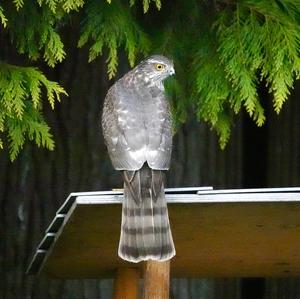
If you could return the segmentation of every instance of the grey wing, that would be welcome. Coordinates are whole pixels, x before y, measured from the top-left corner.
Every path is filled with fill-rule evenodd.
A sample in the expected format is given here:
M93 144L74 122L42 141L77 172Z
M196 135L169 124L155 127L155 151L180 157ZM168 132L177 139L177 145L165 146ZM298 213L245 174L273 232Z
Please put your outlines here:
M109 91L105 99L103 109L102 120L103 134L114 169L123 170L135 170L140 169L146 160L145 152L146 136L145 128L139 112L139 108L135 104L135 95L129 90L122 90L116 83Z
M158 94L152 102L154 106L151 110L155 112L150 118L148 125L148 136L147 157L147 161L150 167L150 168L158 170L165 170L169 169L170 162L172 149L172 125L171 114L169 104L165 97L163 93Z

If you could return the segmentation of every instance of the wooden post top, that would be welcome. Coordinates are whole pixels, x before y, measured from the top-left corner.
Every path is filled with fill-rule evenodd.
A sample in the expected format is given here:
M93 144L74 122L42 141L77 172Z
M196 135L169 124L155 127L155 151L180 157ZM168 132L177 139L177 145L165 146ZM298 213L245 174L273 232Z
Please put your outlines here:
M171 264L171 275L175 277L229 277L272 276L283 277L300 275L300 188L252 189L230 190L216 190L196 188L184 188L182 189L168 189L166 195L171 225L177 254ZM55 278L96 278L113 277L116 269L124 267L142 267L142 264L130 264L118 258L117 253L120 229L122 192L95 192L71 194L59 210L38 247L28 270L29 274L43 273Z

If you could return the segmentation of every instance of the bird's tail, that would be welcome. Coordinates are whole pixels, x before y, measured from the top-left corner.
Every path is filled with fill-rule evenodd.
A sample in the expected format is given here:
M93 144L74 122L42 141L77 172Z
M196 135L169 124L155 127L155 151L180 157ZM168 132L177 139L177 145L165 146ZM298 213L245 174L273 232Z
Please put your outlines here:
M175 249L171 232L170 227L164 189L164 173L159 170L152 170L145 164L140 170L134 171L124 171L124 196L122 212L122 223L118 254L123 259L132 262L137 262L145 260L155 260L162 261L170 259L175 255Z

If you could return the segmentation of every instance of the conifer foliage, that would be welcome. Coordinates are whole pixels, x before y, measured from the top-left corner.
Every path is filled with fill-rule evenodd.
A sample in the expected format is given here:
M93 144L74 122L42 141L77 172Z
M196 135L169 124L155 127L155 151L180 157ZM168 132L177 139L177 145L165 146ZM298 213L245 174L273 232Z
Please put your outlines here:
M47 124L44 120L41 111L42 106L41 99L42 92L41 87L45 88L48 101L53 109L56 101L60 101L60 94L66 94L63 88L57 83L49 80L38 70L32 67L21 67L0 63L0 95L1 99L0 104L0 132L7 132L11 159L14 160L20 150L23 146L26 137L35 141L38 146L43 146L51 150L55 147ZM3 142L0 138L0 147L3 148Z
M119 0L5 0L0 2L0 29L8 36L7 41L20 54L27 55L29 63L37 65L43 62L52 68L63 61L68 54L65 49L61 29L75 22L80 26L78 47L89 47L89 61L93 63L98 55L107 55L107 72L109 80L116 75L118 66L118 54L121 50L127 54L129 63L132 67L140 59L152 53L159 53L173 57L177 74L175 78L167 83L167 89L171 97L175 121L180 122L185 120L187 110L193 108L199 120L208 122L219 134L221 147L225 146L229 139L234 115L245 109L259 127L265 123L264 100L258 97L258 87L265 83L273 99L274 111L279 113L300 73L300 0L217 0L213 1ZM50 130L43 117L43 100L49 102L52 108L66 91L56 82L50 81L38 68L11 65L1 61L0 66L0 148L8 147L13 161L28 138L38 145L53 149L54 143Z

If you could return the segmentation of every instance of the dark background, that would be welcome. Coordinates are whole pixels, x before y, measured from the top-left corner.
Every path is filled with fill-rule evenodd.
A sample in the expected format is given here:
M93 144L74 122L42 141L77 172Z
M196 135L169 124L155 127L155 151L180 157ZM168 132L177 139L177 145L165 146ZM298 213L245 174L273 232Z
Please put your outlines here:
M68 57L59 67L46 73L50 78L59 82L65 87L70 96L57 105L54 112L45 105L45 114L54 135L57 147L52 153L28 143L14 164L9 161L7 152L0 150L0 298L6 299L11 298L68 299L98 298L104 299L111 298L112 280L63 281L53 281L43 277L28 277L24 274L37 245L57 210L70 192L83 191L104 190L121 187L121 175L114 171L109 161L98 124L104 96L112 82L108 82L107 78L104 58L100 58L91 64L87 63L87 53L74 47L71 41L78 40L76 34L70 31L65 35ZM300 88L298 84L278 117L270 108L271 101L264 88L260 88L260 97L267 111L267 123L263 128L257 128L244 112L236 117L230 143L224 151L220 151L216 134L205 124L196 122L192 113L188 118L188 122L181 126L174 138L174 149L171 168L168 174L168 187L201 186L211 185L216 188L275 187L300 186L300 103L298 99ZM264 279L260 278L242 279L172 279L171 297L183 299L193 298L202 299L255 299L266 298L275 299L300 298L300 281L294 278L284 279ZM9 49L2 47L1 54L10 62L16 62ZM128 66L121 60L120 74L126 72Z

